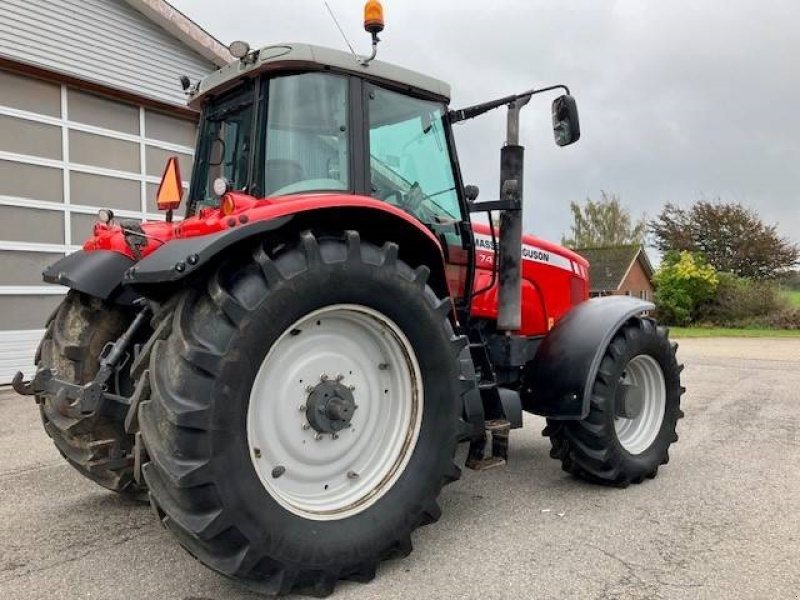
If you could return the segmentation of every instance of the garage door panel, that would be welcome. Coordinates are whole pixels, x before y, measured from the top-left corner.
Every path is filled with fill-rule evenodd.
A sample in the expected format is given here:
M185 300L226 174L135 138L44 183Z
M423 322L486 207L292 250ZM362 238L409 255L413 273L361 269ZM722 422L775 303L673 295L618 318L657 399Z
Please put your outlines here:
M62 142L61 127L0 115L0 150L26 155L43 157L58 160L62 159Z
M70 154L70 162L75 163L134 173L140 173L139 145L135 143L87 133L78 131L70 130L69 134Z
M63 202L63 178L61 169L8 161L0 160L0 195L13 196L60 203Z
M0 240L53 244L64 244L64 215L61 211L42 210L13 206L0 206Z
M147 110L145 113L145 133L147 138L190 147L194 147L197 133L197 126L196 122L169 116L158 112Z
M37 252L0 251L0 281L4 285L43 285L42 274L44 268L63 258L64 254Z
M139 108L134 105L123 103L73 89L68 89L68 102L69 120L134 135L139 135Z
M64 298L60 295L43 295L39 296L0 296L0 330L14 330L37 329L43 328L47 319L56 307Z
M92 235L93 227L97 219L96 215L90 215L73 213L71 216L71 236L73 244L77 245L81 245L86 239Z
M141 211L141 183L136 181L118 179L110 177L76 172L72 172L70 177L71 203L75 204L96 206L102 208L108 208L135 211Z
M42 81L0 70L0 104L21 110L44 114L53 117L61 117L60 86Z

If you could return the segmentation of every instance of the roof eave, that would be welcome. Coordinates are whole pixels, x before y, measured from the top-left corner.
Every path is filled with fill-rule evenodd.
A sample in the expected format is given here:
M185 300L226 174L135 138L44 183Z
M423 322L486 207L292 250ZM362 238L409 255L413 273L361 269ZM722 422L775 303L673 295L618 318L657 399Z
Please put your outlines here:
M181 12L164 0L124 0L131 6L153 22L167 31L190 48L220 68L229 63L232 59L226 47L218 40Z

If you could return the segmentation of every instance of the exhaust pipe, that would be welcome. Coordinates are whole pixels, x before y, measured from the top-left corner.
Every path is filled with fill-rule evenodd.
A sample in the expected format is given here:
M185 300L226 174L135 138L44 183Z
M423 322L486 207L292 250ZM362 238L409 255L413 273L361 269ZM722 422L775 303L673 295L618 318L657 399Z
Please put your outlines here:
M500 210L500 224L499 247L497 251L497 270L499 278L498 311L497 328L508 333L521 329L521 280L523 201L523 166L524 148L519 145L519 124L520 110L529 103L533 95L562 88L568 95L557 98L553 105L554 129L558 146L568 145L578 140L580 135L575 102L566 86L560 84L536 90L535 89L457 110L452 110L447 114L450 122L455 123L474 118L503 105L508 107L506 144L501 151L500 201L478 203L476 212L482 209L487 211Z
M521 326L521 263L522 245L524 148L519 145L519 115L521 108L531 100L531 94L511 101L508 106L506 144L501 150L500 198L509 205L501 212L498 256L499 290L497 328L507 332L519 330Z

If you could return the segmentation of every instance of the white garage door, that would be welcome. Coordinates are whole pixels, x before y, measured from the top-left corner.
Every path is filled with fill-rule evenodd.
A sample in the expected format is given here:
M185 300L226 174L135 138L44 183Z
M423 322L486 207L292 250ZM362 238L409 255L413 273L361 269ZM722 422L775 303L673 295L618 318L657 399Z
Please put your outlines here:
M33 369L33 357L46 318L61 300L66 289L41 283L42 268L77 248L90 233L99 206L112 208L118 216L133 219L164 219L156 210L153 198L167 156L178 155L182 174L188 182L196 127L193 121L88 93L78 89L0 70L0 384L8 383L18 369L31 376Z

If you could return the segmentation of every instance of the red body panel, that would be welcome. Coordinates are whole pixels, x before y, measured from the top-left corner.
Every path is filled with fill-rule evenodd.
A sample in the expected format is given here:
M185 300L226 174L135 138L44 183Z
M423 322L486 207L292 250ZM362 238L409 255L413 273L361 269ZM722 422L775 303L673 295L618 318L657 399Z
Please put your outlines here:
M522 284L522 325L519 333L523 335L544 335L568 311L575 305L588 298L588 261L570 250L530 235L523 235ZM475 290L483 289L490 284L496 254L492 247L489 225L473 222L476 246L476 261ZM496 321L498 313L498 287L496 282L492 288L476 296L472 303L471 314L477 317Z
M244 194L230 193L234 209L228 214L217 208L203 209L196 215L179 222L143 222L141 226L148 243L140 249L143 258L171 240L212 234L252 222L271 219L312 210L351 207L369 208L390 214L416 227L439 246L439 241L433 233L413 217L399 208L370 197L334 193L286 196L260 200ZM532 236L523 236L522 284L523 307L521 335L543 335L574 305L588 298L588 262L572 251ZM488 225L474 222L476 249L475 289L482 289L489 285L495 256ZM93 236L83 244L84 250L112 250L135 259L119 224L96 223ZM471 314L477 317L496 321L498 311L497 282L492 288L476 296L472 302ZM461 288L466 270L463 265L448 265L447 277L453 292Z
M147 256L172 239L188 238L216 233L248 223L271 219L312 210L351 207L368 208L391 214L413 225L438 245L438 241L434 234L411 215L394 206L370 197L334 193L285 196L260 200L245 194L229 193L234 203L234 210L227 215L217 208L202 209L198 214L178 222L169 223L158 221L145 222L140 225L149 241L141 250L142 258ZM93 236L84 243L83 250L113 250L135 259L118 224L108 225L96 222Z

